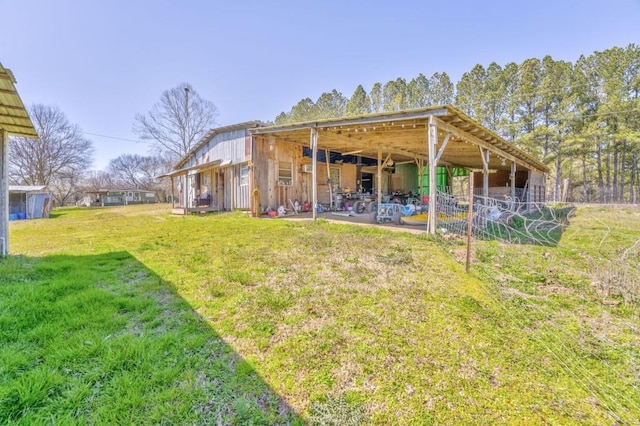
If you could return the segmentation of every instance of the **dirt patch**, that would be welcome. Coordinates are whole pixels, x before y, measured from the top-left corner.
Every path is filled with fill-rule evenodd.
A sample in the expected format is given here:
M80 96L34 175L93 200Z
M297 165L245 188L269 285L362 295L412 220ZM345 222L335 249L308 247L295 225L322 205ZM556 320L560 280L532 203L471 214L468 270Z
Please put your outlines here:
M422 234L427 232L426 227L420 226L400 225L396 225L392 223L369 223L369 218L368 214L356 215L350 216L328 212L316 215L318 219L323 219L332 222L350 224L360 226L377 227L396 232L405 232L415 234ZM280 219L298 221L308 221L313 220L312 213L304 213L296 215L288 215L278 218Z

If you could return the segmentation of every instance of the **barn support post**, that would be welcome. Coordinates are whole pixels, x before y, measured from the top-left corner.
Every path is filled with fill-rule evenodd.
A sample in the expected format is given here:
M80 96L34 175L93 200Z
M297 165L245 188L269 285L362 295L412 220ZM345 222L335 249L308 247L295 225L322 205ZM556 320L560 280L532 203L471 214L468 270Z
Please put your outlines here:
M312 151L312 216L315 221L317 218L318 203L317 196L317 139L318 137L317 128L311 128L310 133L310 143Z
M436 173L436 156L437 132L437 124L436 124L433 116L429 116L429 120L427 140L428 148L429 184L429 199L428 222L428 233L432 234L436 234L437 206Z
M480 152L483 164L483 194L485 204L488 197L489 177L489 170L488 166L489 166L490 153L488 149L484 149L481 147L479 147Z
M377 197L376 199L378 204L382 203L382 151L380 147L378 147L377 158Z
M9 209L8 182L8 133L4 130L0 128L0 256L5 256L9 251L8 227Z
M172 205L172 209L175 208L175 189L174 180L174 176L170 176L171 184L171 195Z
M330 210L336 210L336 205L334 204L333 195L333 183L331 179L330 166L330 151L327 149L325 149L325 155L327 175L327 181L329 189L329 200Z
M418 190L421 204L423 201L424 190L423 183L423 178L424 172L423 168L424 166L424 162L422 158L414 158L414 161L418 169L419 182L419 186Z
M511 197L514 201L516 197L516 185L515 181L516 171L516 165L515 161L511 161L511 170L510 174L511 184Z

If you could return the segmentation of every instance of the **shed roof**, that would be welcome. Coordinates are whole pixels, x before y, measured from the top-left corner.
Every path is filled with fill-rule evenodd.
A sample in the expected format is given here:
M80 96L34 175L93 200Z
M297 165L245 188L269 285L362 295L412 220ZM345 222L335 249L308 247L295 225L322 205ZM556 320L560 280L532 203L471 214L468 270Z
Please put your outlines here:
M19 193L40 192L45 191L43 190L47 187L45 186L44 186L22 185L9 185L8 188L9 192Z
M428 160L427 136L430 116L438 127L438 151L442 147L449 133L449 138L440 158L440 165L450 165L472 169L482 169L483 163L479 148L490 150L489 168L496 170L510 170L510 165L507 160L516 162L517 167L546 173L548 169L544 164L499 136L451 105L424 108L351 117L312 121L287 125L278 125L255 128L250 131L257 136L272 137L309 146L311 128L318 129L318 147L348 155L356 154L364 157L377 158L379 149L396 162L411 162L417 159Z
M222 160L216 160L180 169L174 170L170 172L157 176L157 178L171 177L183 174L187 174L189 172L196 171L200 172L206 170L222 165Z
M0 129L6 130L10 134L18 136L33 137L37 139L38 135L30 119L22 101L15 87L16 81L12 72L0 64Z

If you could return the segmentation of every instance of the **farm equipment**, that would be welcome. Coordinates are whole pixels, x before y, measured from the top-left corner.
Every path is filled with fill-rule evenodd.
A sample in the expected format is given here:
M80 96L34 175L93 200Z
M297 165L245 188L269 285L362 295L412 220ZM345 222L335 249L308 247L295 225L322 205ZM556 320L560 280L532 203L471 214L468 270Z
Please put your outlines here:
M378 223L391 222L397 225L401 224L402 210L402 205L394 203L381 203L377 205L377 210L371 211L370 215L370 219L371 223Z

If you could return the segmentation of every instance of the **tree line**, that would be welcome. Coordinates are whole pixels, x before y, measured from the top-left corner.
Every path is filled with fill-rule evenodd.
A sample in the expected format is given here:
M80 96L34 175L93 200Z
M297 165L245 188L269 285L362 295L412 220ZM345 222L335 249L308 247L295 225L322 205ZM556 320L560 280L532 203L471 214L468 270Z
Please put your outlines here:
M279 124L425 107L436 105L452 104L503 138L537 157L550 168L548 187L550 199L589 202L640 202L640 175L638 167L640 152L640 47L634 43L624 48L616 47L580 57L574 62L555 60L550 56L527 59L518 64L511 62L502 66L492 61L487 67L477 64L454 84L445 72L433 74L430 78L420 74L408 82L402 77L383 83L375 83L368 92L359 84L349 99L335 89L322 94L315 102L309 98L302 99L287 112L283 112L274 119Z
M624 48L616 47L580 57L574 62L558 61L550 57L527 59L520 63L476 65L454 84L446 72L438 72L428 77L422 74L410 80L400 77L385 83L375 83L368 92L359 84L349 99L335 89L321 94L316 101L306 98L275 118L275 123L280 124L452 104L497 134L540 159L551 169L548 185L549 199L590 202L640 202L640 46L631 44ZM51 191L58 206L76 202L83 191L123 187L167 191L166 185L156 176L171 169L215 123L217 107L203 98L188 84L184 83L162 93L160 99L147 114L138 114L133 120L133 129L143 141L150 142L149 156L124 154L112 160L105 171L90 171L93 160L93 143L77 125L71 123L59 108L36 104L29 107L29 114L39 135L38 139L12 138L9 145L9 177L13 184L44 185Z

